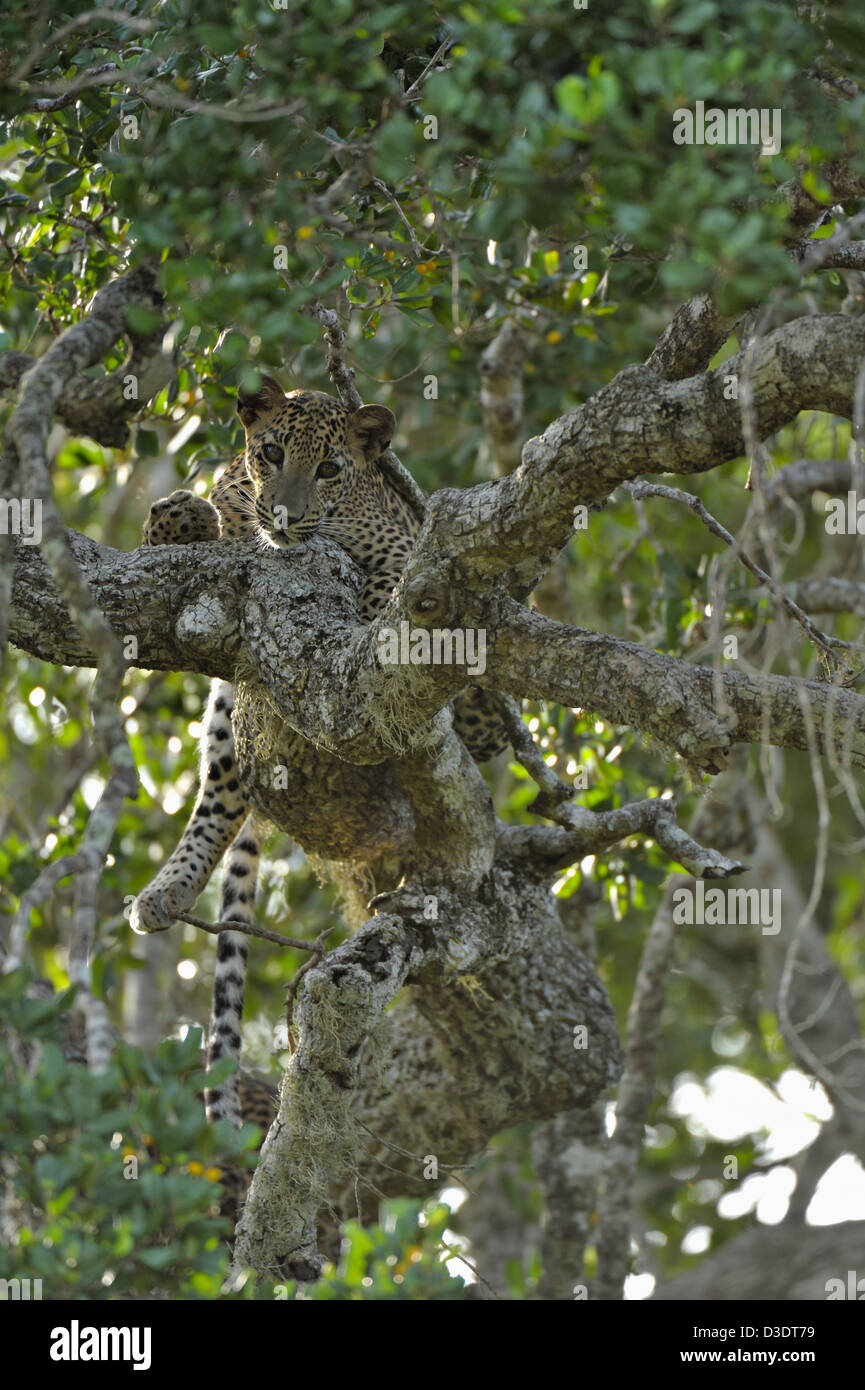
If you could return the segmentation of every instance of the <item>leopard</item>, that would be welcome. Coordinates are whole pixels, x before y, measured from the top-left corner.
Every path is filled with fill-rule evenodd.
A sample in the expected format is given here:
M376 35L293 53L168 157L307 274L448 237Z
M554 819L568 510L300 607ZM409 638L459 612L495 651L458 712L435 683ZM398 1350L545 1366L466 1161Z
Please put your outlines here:
M364 577L358 608L360 621L369 622L384 609L408 562L421 522L412 504L377 465L397 426L392 410L378 403L351 408L326 392L302 388L286 392L272 376L262 375L255 390L237 390L237 411L245 433L245 447L224 470L207 498L181 488L152 504L141 535L144 546L246 539L271 549L297 546L315 534L333 539L356 562ZM234 687L230 681L214 679L203 723L200 784L196 802L176 849L154 879L133 901L130 919L133 930L143 934L168 928L178 913L188 913L227 850L221 890L220 921L251 925L264 825L250 807L239 777L233 738ZM226 1056L240 1062L240 1032L246 980L248 934L225 929L218 935L206 1070ZM477 763L503 752L509 740L491 697L478 687L467 687L454 701L454 727ZM208 1120L243 1123L242 1088L235 1075L204 1091Z

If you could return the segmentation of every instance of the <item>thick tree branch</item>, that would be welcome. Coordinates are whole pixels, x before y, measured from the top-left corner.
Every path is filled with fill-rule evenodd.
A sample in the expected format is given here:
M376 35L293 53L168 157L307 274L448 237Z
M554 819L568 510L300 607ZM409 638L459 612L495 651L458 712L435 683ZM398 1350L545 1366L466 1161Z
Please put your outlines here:
M796 244L795 253L803 268L803 273L818 269L865 270L865 241L846 241L832 237L824 240L805 238Z
M403 619L399 594L376 624L356 628L356 596L361 577L344 552L320 539L288 553L263 554L239 545L155 547L124 555L72 534L73 552L114 631L138 641L137 665L157 669L185 669L231 679L239 668L254 672L292 728L351 763L373 763L437 743L429 723L467 680L464 666L382 665L378 659L380 626ZM807 748L807 736L796 679L699 668L613 637L559 624L507 600L478 607L466 625L486 626L489 636L486 673L476 679L487 687L594 710L609 721L636 729L675 749L695 767L717 772L734 743L761 743L767 736L776 747ZM74 627L35 549L20 544L11 618L12 640L43 659L69 664L94 665L94 647ZM823 682L804 682L822 752L830 747L856 767L865 765L865 699L851 690Z
M733 1301L739 1303L754 1301L824 1301L831 1290L835 1298L859 1297L858 1293L848 1293L848 1270L861 1268L862 1249L865 1244L865 1222L853 1221L827 1227L811 1227L787 1221L775 1227L761 1224L727 1243L715 1254L708 1256L696 1267L657 1287L653 1301Z
M732 332L738 320L737 316L720 314L710 296L703 294L690 299L678 309L646 361L646 367L668 381L681 380L705 369Z
M235 1258L239 1270L253 1265L261 1274L288 1272L300 1279L316 1278L321 1264L316 1251L316 1217L330 1187L351 1155L350 1099L357 1085L362 1045L405 981L415 959L421 959L417 943L403 934L401 920L383 917L369 923L306 975L296 1013L300 1039L289 1072L293 1082L281 1105L279 1116L269 1133L237 1231Z
M752 398L751 419L757 439L764 439L806 409L824 410L853 419L857 380L865 348L865 320L841 315L800 318L757 340L717 368L683 380L665 381L645 365L629 366L583 406L553 422L541 436L527 441L521 466L506 478L463 492L442 489L430 500L427 526L408 568L409 583L423 570L442 584L490 587L496 578L505 574L512 589L527 591L572 534L575 508L604 502L620 483L649 472L700 473L744 454L746 446L741 399L728 399L730 377L748 385Z
M356 1209L358 1192L372 1179L376 1193L416 1195L428 1190L424 1170L431 1156L441 1169L468 1162L502 1126L587 1106L618 1078L620 1051L612 1009L591 967L564 935L552 899L523 875L505 870L470 894L434 880L393 895L385 914L374 918L306 975L297 1010L299 1040L277 1122L268 1137L239 1232L237 1263L308 1278L319 1266L315 1246L314 1212L335 1180L347 1211ZM399 1009L383 1012L403 983L414 986ZM380 1066L371 1066L364 1045L379 1056Z
M851 464L849 459L817 459L803 458L786 465L773 477L766 482L764 497L767 507L781 506L788 499L796 499L807 496L817 490L829 493L847 492L851 485Z
M592 709L610 722L641 729L703 771L720 771L734 743L759 743L768 737L774 746L808 748L808 738L799 698L800 685L805 692L816 723L820 752L832 746L856 766L865 766L865 699L834 684L770 675L757 677L726 669L720 676L708 667L691 666L651 650L610 637L552 622L509 601L503 605L485 681L518 691L524 698L551 699L565 706Z

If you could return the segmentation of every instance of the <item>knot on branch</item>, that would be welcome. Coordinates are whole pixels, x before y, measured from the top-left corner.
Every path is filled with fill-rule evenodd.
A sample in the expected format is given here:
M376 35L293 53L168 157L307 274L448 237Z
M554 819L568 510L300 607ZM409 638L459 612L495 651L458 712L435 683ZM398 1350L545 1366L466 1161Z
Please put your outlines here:
M450 586L436 571L429 569L422 571L406 585L405 594L406 604L412 619L423 626L449 619L452 607Z

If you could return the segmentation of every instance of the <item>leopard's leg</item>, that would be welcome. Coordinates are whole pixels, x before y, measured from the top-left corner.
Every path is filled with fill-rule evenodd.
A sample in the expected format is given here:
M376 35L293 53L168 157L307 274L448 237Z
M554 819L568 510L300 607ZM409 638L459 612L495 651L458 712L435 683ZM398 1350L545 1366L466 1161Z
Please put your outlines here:
M247 809L238 784L231 723L233 687L226 681L212 683L202 742L202 777L196 806L177 849L154 881L137 898L131 914L133 928L138 931L158 930L170 924L173 913L187 911L206 885L222 853L232 843L223 874L220 920L252 921L262 831L250 816L237 832L237 823ZM227 931L218 937L208 1048L208 1071L221 1056L240 1058L240 1029L245 991L248 942L244 933ZM152 504L143 532L143 545L216 541L221 533L234 534L234 529L209 501L182 489ZM242 1088L237 1073L204 1093L209 1122L226 1118L239 1127L244 1117ZM240 1185L245 1192L245 1174L239 1174Z
M198 799L181 841L161 871L133 903L130 918L133 929L140 933L165 929L179 912L188 912L210 878L218 860L236 834L239 821L246 808L239 790L234 757L231 717L234 691L229 683L216 681L211 684L211 694L204 720L201 781ZM178 490L152 504L142 532L142 545L181 544L219 539L221 515L209 501L186 490Z
M188 912L208 882L218 862L235 836L248 807L240 786L235 759L231 719L233 707L233 687L228 681L216 680L212 683L202 742L202 772L199 794L193 812L177 847L151 884L140 893L132 905L130 920L133 930L141 934L167 929L179 913Z
M241 1050L241 1024L246 982L248 937L242 932L222 931L218 938L208 1047L207 1070L224 1057L234 1058L239 1065ZM230 849L223 872L220 920L252 923L262 830L251 815L244 823ZM205 1092L207 1117L210 1122L226 1119L239 1128L243 1120L238 1085L238 1076L238 1071Z

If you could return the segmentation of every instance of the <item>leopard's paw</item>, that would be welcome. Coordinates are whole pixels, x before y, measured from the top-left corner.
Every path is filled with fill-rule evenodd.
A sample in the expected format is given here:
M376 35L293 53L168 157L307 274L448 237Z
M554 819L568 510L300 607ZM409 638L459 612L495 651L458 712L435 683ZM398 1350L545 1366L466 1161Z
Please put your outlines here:
M185 884L179 882L160 887L157 879L140 893L132 903L130 911L130 924L134 932L144 935L168 929L177 918L178 914L187 913L194 903L194 898Z
M209 501L187 490L176 490L167 497L153 503L143 529L142 544L147 545L178 544L195 542L214 541L219 538L219 515L216 509Z

